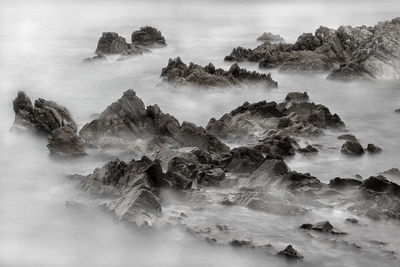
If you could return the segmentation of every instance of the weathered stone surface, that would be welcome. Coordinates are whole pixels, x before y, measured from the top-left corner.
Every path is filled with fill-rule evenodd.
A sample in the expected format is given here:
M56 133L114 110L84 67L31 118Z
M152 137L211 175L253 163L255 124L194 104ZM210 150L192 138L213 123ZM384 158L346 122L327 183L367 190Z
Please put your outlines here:
M279 35L275 35L270 32L264 32L262 35L257 38L257 41L266 42L274 43L281 42L285 42L285 40Z
M351 140L353 141L347 141L342 145L341 152L348 155L361 155L365 153L365 152L363 148L360 143L356 140Z
M362 182L359 180L348 178L343 178L337 177L331 180L330 179L329 185L330 187L338 189L344 189L348 187L352 187L361 185Z
M278 253L277 255L285 258L289 260L297 260L302 261L304 258L299 252L292 247L292 245L288 245L285 249L279 252Z
M161 212L161 206L159 196L159 188L166 184L159 161L152 161L145 156L140 160L133 160L127 163L118 159L107 163L104 167L95 169L93 173L83 178L80 182L79 186L84 190L94 194L111 197L112 200L103 204L103 208L107 209L113 212L116 218L136 224L139 226L150 225Z
M382 150L380 147L376 146L375 145L370 143L370 144L367 145L366 151L373 154L375 153L379 153L383 151Z
M202 128L188 122L179 123L176 118L168 114L163 113L157 105L145 107L141 100L132 89L126 91L120 99L109 106L101 113L100 117L85 125L80 131L80 135L89 145L104 147L123 147L127 149L131 148L143 153L153 150L157 147L168 145L176 147L197 147L202 150L214 153L228 152L229 148L214 136L206 131Z
M67 108L56 103L52 101L48 101L40 98L32 105L30 98L24 92L20 91L17 96L13 103L13 107L15 114L15 126L20 126L40 131L48 134L49 133L58 128L64 126L70 127L75 133L77 129L76 124Z
M274 88L278 86L278 83L273 80L270 74L264 74L253 71L253 72L240 68L237 64L233 64L228 71L226 71L220 68L216 69L211 63L203 67L199 65L192 63L188 66L178 57L174 59L169 59L168 66L162 69L161 76L164 80L177 85L192 85L208 87L218 87L237 86L245 84L258 83L262 84L268 88Z
M137 45L147 46L158 45L162 45L162 46L166 45L166 42L160 31L153 27L149 26L144 26L146 27L142 27L138 30L133 32L131 38L132 44Z
M337 139L341 140L354 141L358 141L358 139L352 134L345 134L338 136L338 138Z
M86 155L85 146L84 148L84 143L81 139L69 126L63 126L56 129L51 132L48 138L49 143L47 146L51 153L54 154L64 156L79 156Z
M119 54L124 52L128 50L128 44L125 39L114 32L103 32L102 37L99 39L98 44L96 50L96 54Z
M246 60L259 62L259 67L266 68L278 68L282 70L296 70L331 71L329 78L350 80L348 79L398 79L400 76L399 68L400 64L400 49L398 45L400 38L400 18L395 18L389 21L379 22L376 26L370 27L362 26L358 27L342 26L335 30L320 26L314 33L305 33L299 36L295 44L272 44L267 42L253 49L247 49L240 47L233 49L232 53L224 58L228 61L241 61Z
M319 222L313 225L311 224L304 224L300 226L300 229L307 230L311 230L318 231L323 233L340 234L346 234L343 232L341 232L335 229L332 224L328 221L321 221L323 222Z

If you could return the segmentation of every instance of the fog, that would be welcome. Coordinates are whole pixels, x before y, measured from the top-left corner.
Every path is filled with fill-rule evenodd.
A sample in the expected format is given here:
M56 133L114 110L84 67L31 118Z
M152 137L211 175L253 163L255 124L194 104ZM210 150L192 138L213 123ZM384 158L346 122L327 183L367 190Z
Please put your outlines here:
M91 115L102 111L128 88L134 89L146 105L158 104L163 111L176 117L180 122L189 121L204 127L212 116L218 118L244 102L269 101L282 101L289 91L307 91L312 101L326 105L332 112L340 115L348 131L358 137L362 144L373 143L385 150L382 154L351 158L341 155L339 149L343 142L336 139L338 132L330 132L312 141L327 146L314 156L296 155L287 162L292 170L308 172L325 182L335 177L354 177L357 173L365 178L394 167L399 168L400 134L400 116L392 111L400 107L400 81L372 82L338 82L325 79L326 73L306 74L271 71L273 79L279 82L279 89L267 89L255 86L242 88L209 89L188 87L175 88L162 82L160 77L161 69L166 66L169 58L180 56L184 62L193 62L204 65L211 62L218 67L228 68L230 64L222 60L235 46L254 47L258 45L256 38L264 31L282 35L288 43L294 41L302 32L313 32L321 25L336 28L342 25L374 25L378 21L394 18L400 14L400 4L396 1L243 1L131 1L127 0L111 1L17 1L2 0L0 4L0 250L0 266L262 266L285 266L287 262L252 251L240 251L227 247L214 247L194 237L179 227L170 227L162 218L169 218L177 212L184 212L189 215L184 222L190 226L206 227L227 223L233 230L231 234L219 238L231 239L240 234L260 244L272 244L280 250L292 243L307 259L304 266L391 266L400 262L386 261L369 241L376 240L390 243L383 249L400 254L400 240L393 235L399 231L398 222L376 222L360 217L360 226L345 225L343 220L351 215L346 210L314 209L313 213L300 217L289 217L251 211L242 207L225 207L215 204L199 203L202 209L176 199L167 193L159 228L155 231L140 231L116 221L96 208L102 200L94 198L76 188L77 181L65 177L73 173L88 174L115 156L112 151L95 152L80 160L58 160L51 158L46 147L47 139L32 134L10 131L14 118L12 103L18 90L23 90L33 99L41 97L68 107L80 127L90 120ZM101 32L112 31L117 32L128 40L132 31L146 25L152 25L161 30L167 41L167 47L121 61L113 59L89 63L82 60L93 55ZM351 231L352 235L344 238L350 243L357 243L363 247L363 252L353 252L344 247L309 239L305 234L296 230L299 224L308 221L318 221L327 219L343 231ZM84 204L84 210L67 208L66 201L77 201ZM240 66L256 70L257 64L241 63ZM207 193L211 198L219 193L212 190Z

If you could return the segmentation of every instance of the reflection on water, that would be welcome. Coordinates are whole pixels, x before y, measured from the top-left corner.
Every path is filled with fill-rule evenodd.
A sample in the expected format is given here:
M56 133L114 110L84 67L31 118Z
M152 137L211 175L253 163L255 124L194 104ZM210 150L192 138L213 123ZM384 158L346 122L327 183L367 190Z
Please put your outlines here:
M96 167L103 165L106 159L93 155L80 161L57 161L49 158L45 140L28 134L18 134L9 131L14 118L11 102L18 90L25 90L32 98L43 97L67 106L80 126L87 122L91 114L100 112L129 88L135 89L146 105L157 103L163 111L170 113L181 121L188 120L204 127L211 117L219 117L246 101L253 102L264 100L282 101L288 91L308 91L312 101L323 104L341 116L349 131L357 136L364 146L373 143L383 148L384 153L374 156L367 155L359 158L344 157L339 151L342 141L336 139L338 132L328 132L326 136L311 141L337 149L322 149L318 155L310 157L296 156L288 162L292 169L310 173L325 181L337 176L350 177L356 174L367 176L399 165L400 116L392 111L400 106L400 82L344 83L325 80L325 74L304 74L272 72L273 78L279 82L279 89L247 88L212 89L186 88L174 88L161 82L159 75L169 58L179 56L186 62L192 61L201 64L212 62L219 67L229 67L222 59L236 46L254 47L258 44L255 40L264 30L278 34L293 42L300 33L314 31L320 24L333 27L343 24L368 25L397 16L400 10L398 1L364 1L362 5L356 1L302 1L227 1L164 1L155 3L131 1L26 1L18 3L6 0L0 3L0 170L0 266L157 266L162 264L168 266L259 266L268 262L272 265L282 263L251 252L240 252L225 248L215 248L190 236L183 229L171 229L148 233L138 233L91 208L97 205L98 201L75 189L75 183L64 176L73 173L89 173ZM181 203L174 203L164 208L165 217L175 210L183 210L188 214L187 223L202 226L226 223L249 238L265 244L270 243L280 249L291 243L305 256L309 266L376 266L382 259L373 255L359 254L340 249L332 250L329 244L309 240L295 229L303 222L329 219L341 229L353 233L347 238L371 252L369 240L378 239L389 243L385 249L400 253L398 241L391 235L399 229L394 223L361 220L362 224L370 227L350 227L342 222L349 214L343 211L317 210L303 218L290 218L258 213L241 208L227 209L220 206L211 206L202 211L194 211ZM112 60L85 64L82 59L92 55L102 31L115 31L128 39L132 31L146 24L158 27L167 38L168 47L160 49L154 49L151 53L121 61ZM68 199L85 203L87 209L81 212L67 209L65 203ZM256 69L256 64L242 63L245 68Z

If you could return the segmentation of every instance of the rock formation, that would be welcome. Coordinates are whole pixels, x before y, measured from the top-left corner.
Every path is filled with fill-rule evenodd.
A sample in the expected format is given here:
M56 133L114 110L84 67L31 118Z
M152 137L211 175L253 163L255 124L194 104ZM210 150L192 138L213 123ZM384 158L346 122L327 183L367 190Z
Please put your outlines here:
M216 87L239 86L245 84L259 83L268 88L275 88L279 85L271 78L271 74L264 74L240 68L237 64L233 64L228 71L226 71L220 68L216 69L211 63L203 67L194 63L190 63L188 67L184 62L178 57L174 59L169 59L167 67L163 68L162 71L161 76L164 80L177 85L192 85L208 87Z

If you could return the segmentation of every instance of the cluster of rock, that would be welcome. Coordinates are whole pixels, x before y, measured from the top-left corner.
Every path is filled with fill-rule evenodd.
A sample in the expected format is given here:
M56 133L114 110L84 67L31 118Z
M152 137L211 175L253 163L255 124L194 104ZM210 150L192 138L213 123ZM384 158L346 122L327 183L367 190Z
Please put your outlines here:
M104 32L98 42L98 44L95 52L96 56L87 60L106 58L104 57L107 55L113 55L117 54L126 55L136 55L141 54L144 52L148 52L150 47L159 46L165 46L166 42L160 31L153 27L149 26L145 26L140 28L139 30L133 32L131 36L131 43L127 43L126 39L114 32Z
M68 155L77 156L86 154L83 141L81 139L77 134L77 126L68 109L52 101L48 101L40 98L35 101L33 106L29 97L24 92L20 91L13 102L13 107L15 114L15 118L14 127L19 129L23 128L37 131L48 135L48 147L51 153L59 155Z
M266 42L274 43L278 43L283 42L284 44L285 40L279 35L275 35L270 32L264 32L262 35L257 38L257 41Z
M338 137L338 139L346 140L346 142L342 145L341 150L342 153L349 155L361 155L365 153L366 151L369 153L374 154L382 152L381 148L371 143L369 143L365 149L362 146L359 141L354 135L350 134L346 134Z
M360 26L361 27L342 26L335 30L322 26L317 29L314 34L310 33L304 33L298 37L297 41L293 44L276 43L266 42L254 49L247 49L242 47L234 48L230 55L226 56L224 60L231 61L241 61L245 60L259 62L259 68L278 68L281 70L294 70L331 71L329 78L350 80L348 79L396 79L400 78L400 47L398 44L400 41L400 18L395 18L389 21L381 22L372 27Z
M269 88L276 88L279 84L271 78L271 74L265 74L240 68L237 64L233 64L228 71L216 67L211 63L203 67L191 62L188 67L179 57L173 59L169 59L168 65L162 69L161 77L166 81L178 85L192 85L208 87L220 87L235 86L253 83L260 83Z

